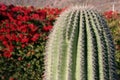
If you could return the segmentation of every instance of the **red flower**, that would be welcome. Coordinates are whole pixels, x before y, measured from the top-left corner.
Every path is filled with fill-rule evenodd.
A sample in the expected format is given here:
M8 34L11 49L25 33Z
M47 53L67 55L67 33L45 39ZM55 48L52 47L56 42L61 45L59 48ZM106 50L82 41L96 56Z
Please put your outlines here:
M34 34L32 38L30 39L35 42L35 41L39 39L40 34L36 34L38 33Z
M30 20L29 19L29 17L27 16L23 16L21 20L24 21Z
M35 25L31 24L28 25L31 31L33 32L37 30L38 29Z
M36 12L39 17L37 19L39 18L39 20L43 21L43 19L44 21L47 15L47 13L45 9L39 9L37 10L36 11ZM37 17L37 16L36 15L36 17Z
M22 43L28 43L29 40L30 39L26 37L28 36L24 36L21 40Z
M8 46L8 42L6 40L2 42L3 45L7 47Z
M7 47L9 52L13 52L14 48L14 46L12 44L12 43Z
M19 20L21 20L23 16L22 15L18 15L17 18Z
M19 34L19 38L21 39L25 36L23 34Z
M45 26L43 27L43 31L46 31L47 32L51 30L52 28L52 26L50 24L49 26Z
M18 26L17 29L18 31L26 33L27 31L27 25L20 25L22 26Z
M6 34L6 38L9 40L11 40L11 35L10 34Z
M12 56L11 52L6 50L5 50L3 54L4 57L9 58Z
M16 23L19 27L20 26L22 25L22 22L18 20Z
M37 14L32 14L31 17L32 19L36 19L39 20L39 15Z
M4 48L2 50L4 54L5 57L10 57L12 52L14 51L14 48L17 49L18 45L21 44L20 48L21 47L23 48L29 44L33 43L38 40L40 36L41 36L39 32L41 32L41 29L39 28L43 27L42 30L43 31L47 32L51 30L52 28L52 26L53 22L58 15L61 11L60 9L54 8L56 9L46 8L40 9L36 9L32 7L27 7L15 6L13 5L7 6L3 4L0 4L0 15L2 16L0 22L0 42L2 42L2 46L4 46ZM40 27L36 26L37 23L33 21L36 20L40 21L40 23L44 25L48 25L49 26L44 26L44 28L41 24Z
M27 29L25 28L21 30L21 32L26 33L27 33Z
M27 45L24 44L22 44L21 47L23 48Z
M1 33L0 34L6 32L6 29L5 28L1 28L0 31Z
M0 35L0 41L2 41L6 38L5 37L4 35Z
M19 40L19 39L15 34L11 34L11 36L12 40L18 42Z
M4 11L7 10L7 6L3 4L0 4L0 10Z
M104 15L107 19L116 18L118 17L118 12L114 11L106 11L108 12L104 12Z

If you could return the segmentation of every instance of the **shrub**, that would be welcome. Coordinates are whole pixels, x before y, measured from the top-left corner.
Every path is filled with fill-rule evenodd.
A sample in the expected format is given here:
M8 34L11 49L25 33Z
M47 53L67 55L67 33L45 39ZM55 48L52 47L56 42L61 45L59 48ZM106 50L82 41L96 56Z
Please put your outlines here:
M43 71L43 57L44 48L47 37L48 34L51 29L55 19L61 11L61 9L53 8L46 8L36 9L33 7L32 6L28 7L24 7L11 5L7 6L3 4L0 4L0 79L3 80L8 80L14 78L12 79L19 80L27 80L25 79L32 80L41 80L42 75Z

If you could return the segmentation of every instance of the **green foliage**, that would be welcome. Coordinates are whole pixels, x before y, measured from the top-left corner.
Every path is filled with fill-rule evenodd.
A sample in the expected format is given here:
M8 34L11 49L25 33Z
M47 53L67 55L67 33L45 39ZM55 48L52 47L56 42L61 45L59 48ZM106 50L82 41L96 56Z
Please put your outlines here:
M43 54L45 43L44 37L46 36L44 36L40 38L36 43L32 44L30 44L24 48L19 47L19 50L14 50L16 51L12 53L13 55L14 56L10 58L6 58L1 56L0 59L1 59L0 62L0 79L3 80L9 80L10 77L12 77L17 80L39 80L43 79L41 77L43 74L43 56L44 58Z
M116 56L115 56L116 57L117 73L118 73L118 76L120 76L120 50L119 50L116 52ZM120 77L119 77L120 78Z
M115 65L115 61L114 56L115 54L113 41L110 33L109 29L105 20L97 11L93 9L89 6L85 7L86 6L79 6L81 7L76 6L76 7L71 8L62 13L58 19L57 20L50 35L49 34L49 39L47 45L46 44L45 61L45 67L44 80L117 80L115 74L116 76Z

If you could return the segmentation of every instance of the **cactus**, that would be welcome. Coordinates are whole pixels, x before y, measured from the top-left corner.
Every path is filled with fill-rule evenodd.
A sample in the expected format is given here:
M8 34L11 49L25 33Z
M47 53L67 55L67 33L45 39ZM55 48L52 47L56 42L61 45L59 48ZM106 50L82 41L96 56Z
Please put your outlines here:
M49 36L49 39L46 46L45 59L45 67L44 76L43 80L116 80L115 74L115 70L114 53L115 52L114 47L113 41L108 27L105 20L104 19L100 13L95 9L88 7L90 6L85 7L81 6L78 6L68 9L61 14L55 23L55 24Z

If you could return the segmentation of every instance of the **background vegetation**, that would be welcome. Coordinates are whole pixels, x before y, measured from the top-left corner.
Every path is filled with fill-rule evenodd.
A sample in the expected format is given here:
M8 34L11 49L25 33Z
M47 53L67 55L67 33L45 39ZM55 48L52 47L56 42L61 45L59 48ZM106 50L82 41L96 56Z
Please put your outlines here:
M112 12L114 11L106 11L108 12L104 12L104 16L105 16L109 26L112 34L113 36L114 42L116 46L116 56L115 54L117 68L117 72L119 75L120 77L120 13L116 11Z

